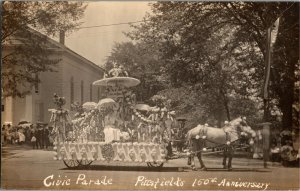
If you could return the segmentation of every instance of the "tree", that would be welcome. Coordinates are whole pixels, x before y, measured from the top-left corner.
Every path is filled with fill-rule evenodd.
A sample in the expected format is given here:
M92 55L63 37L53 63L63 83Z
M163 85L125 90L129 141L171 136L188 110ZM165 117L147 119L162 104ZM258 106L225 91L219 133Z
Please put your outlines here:
M47 43L47 38L45 35L41 35L34 31L35 30L41 31L47 35L53 36L57 35L59 31L72 32L80 24L79 20L83 15L86 6L80 2L53 2L33 1L15 2L6 1L1 2L2 16L2 33L1 40L2 46L5 51L2 57L2 69L1 71L3 96L23 96L30 92L30 87L39 82L38 73L49 71L55 71L55 67L59 60L51 58L52 51Z
M282 119L282 124L283 128L293 128L293 105L297 100L300 94L294 94L295 90L295 82L297 81L296 72L297 66L299 62L299 3L295 3L287 7L289 11L284 12L281 18L279 27L277 40L274 47L273 56L273 68L272 66L273 77L272 81L273 83L271 87L274 94L278 100L278 105L281 110L283 114Z
M157 93L158 91L162 90L165 85L163 78L160 74L160 70L162 63L158 59L158 53L153 49L145 44L141 43L135 44L131 42L126 42L122 43L115 43L114 47L110 56L108 56L107 61L105 66L108 72L112 67L112 62L116 62L121 65L123 65L125 69L129 72L129 76L134 77L140 80L141 82L139 86L135 87L135 91L137 95L137 100L147 100Z
M213 116L218 122L218 126L221 126L222 121L231 119L230 110L230 98L233 91L237 94L243 96L249 96L249 89L252 88L250 84L254 84L255 78L262 77L256 72L250 70L252 65L257 63L261 56L258 56L254 46L245 41L237 41L233 36L237 35L245 37L245 33L241 32L233 25L228 25L228 19L215 14L219 11L217 9L214 14L208 13L205 9L210 6L204 3L178 2L161 2L153 4L154 15L146 17L147 22L135 27L136 31L128 34L133 40L137 40L145 44L156 46L160 54L160 62L164 63L163 68L168 77L170 83L175 89L168 95L181 95L175 90L183 87L191 87L188 95L180 100L184 106L188 96L195 95L199 100L192 98L194 104L187 104L190 108L189 112L193 110L197 113L201 112L194 106L199 106L196 102L204 104L204 113ZM250 57L255 58L246 64L242 63ZM202 121L211 120L207 115L204 115ZM165 90L163 93L168 94ZM183 91L188 91L184 88ZM224 115L225 111L226 117Z
M263 84L264 62L266 54L266 30L275 22L278 17L282 16L285 20L280 23L280 29L278 35L278 40L281 39L281 45L275 47L274 51L279 58L283 58L279 62L285 62L284 67L277 67L280 75L273 78L273 83L281 85L284 84L282 93L287 92L291 93L293 90L294 78L288 79L288 76L294 76L294 69L296 64L299 59L298 51L299 22L298 18L299 10L299 4L291 2L271 3L239 2L226 2L218 3L196 2L158 2L151 5L153 14L149 15L145 18L146 22L134 27L135 31L128 35L134 40L148 44L154 44L159 47L161 55L160 59L164 60L166 72L170 78L173 87L178 88L187 85L200 86L201 93L212 92L217 97L211 101L221 105L220 100L224 99L223 104L227 114L227 118L230 118L230 100L228 97L233 90L236 97L240 96L245 98L258 97ZM293 100L293 95L287 96L275 92L279 100L286 100L279 105L283 113L283 120L284 126L290 127L291 111ZM227 77L233 77L237 80L233 80ZM288 59L286 55L291 55Z
M278 17L280 17L279 31L273 53L273 60L274 60L272 68L273 76L271 89L274 93L274 97L269 99L278 99L278 106L281 110L283 114L282 119L282 126L285 128L292 128L293 118L293 104L295 99L294 94L294 85L296 80L295 73L295 69L299 59L299 3L293 2L269 3L242 3L229 3L223 4L223 7L227 8L228 12L243 30L248 30L253 38L252 38L257 45L264 57L266 56L266 30L271 27Z

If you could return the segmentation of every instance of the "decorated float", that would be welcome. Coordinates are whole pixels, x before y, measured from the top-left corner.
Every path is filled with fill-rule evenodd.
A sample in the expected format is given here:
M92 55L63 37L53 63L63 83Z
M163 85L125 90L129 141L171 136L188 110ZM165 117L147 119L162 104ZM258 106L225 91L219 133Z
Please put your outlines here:
M131 88L138 85L141 82L135 78L129 77L127 72L121 67L115 66L103 78L94 82L93 85L105 88L105 98L101 99L98 103L92 102L87 102L82 105L76 104L72 107L77 111L72 120L69 115L69 111L64 109L65 99L55 94L54 101L57 106L57 109L48 109L52 114L50 123L53 127L54 147L55 153L54 160L62 160L67 167L71 168L90 165L94 161L111 162L116 161L136 163L145 163L150 167L162 167L167 158L167 146L170 145L171 133L171 129L175 121L174 117L175 111L169 111L167 102L165 103L159 102L159 97L157 97L158 103L155 107L144 104L136 104L136 97Z

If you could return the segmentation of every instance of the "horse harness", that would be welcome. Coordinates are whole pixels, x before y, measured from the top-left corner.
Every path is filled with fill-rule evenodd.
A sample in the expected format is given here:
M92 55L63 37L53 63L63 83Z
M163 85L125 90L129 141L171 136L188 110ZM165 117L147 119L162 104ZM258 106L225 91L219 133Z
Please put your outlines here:
M231 142L231 137L230 135L234 134L233 133L229 131L226 131L223 129L226 135L226 141L227 143L230 142L230 144L226 144L220 143L207 139L207 127L205 126L201 126L200 130L199 135L198 135L194 138L192 138L197 140L200 139L202 143L203 147L205 147L206 143L206 142L210 142L215 144L218 145L212 148L216 149L220 148L221 149L226 149L224 150L228 151L228 149L233 149L234 144L238 142L240 139L241 138L235 139L237 140ZM192 152L192 154L196 154L202 152L202 150L199 150ZM201 134L202 136L202 137L200 136ZM197 137L198 136L200 137Z

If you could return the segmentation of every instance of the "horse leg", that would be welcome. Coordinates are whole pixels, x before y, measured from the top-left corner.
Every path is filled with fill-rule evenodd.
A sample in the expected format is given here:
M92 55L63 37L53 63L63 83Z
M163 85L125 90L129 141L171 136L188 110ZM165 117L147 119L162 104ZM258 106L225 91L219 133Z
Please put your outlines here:
M202 160L202 157L201 152L198 152L197 155L197 157L199 161L201 166L200 165L200 169L205 170L206 170L206 168Z
M228 155L229 155L228 158L229 158L228 163L228 170L232 170L232 166L233 152L234 152L232 148L229 148Z
M192 170L196 170L194 158L195 156L195 149L197 152L196 146L195 148L196 144L195 146L195 140L189 140L188 142L190 149L192 152L189 157L189 161L187 162L190 162L192 169Z
M191 156L188 156L188 160L187 165L191 165Z
M195 155L193 153L190 157L191 164L192 170L196 170L194 158Z
M223 162L222 165L223 163L223 168L226 169L226 167L227 155L226 148L223 153Z
M228 165L228 170L232 170L232 164L231 166L232 160L233 157L231 155L229 156Z
M167 150L167 156L169 159L172 155L172 147L171 142L169 142L166 148Z

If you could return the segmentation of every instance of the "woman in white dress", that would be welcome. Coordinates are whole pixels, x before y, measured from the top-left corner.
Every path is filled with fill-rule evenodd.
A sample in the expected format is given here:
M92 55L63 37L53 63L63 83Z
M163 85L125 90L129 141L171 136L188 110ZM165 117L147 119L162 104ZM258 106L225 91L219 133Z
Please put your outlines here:
M117 128L120 121L118 113L116 110L113 110L104 117L104 122L103 127L104 125L105 142L119 141L120 139L120 129Z

